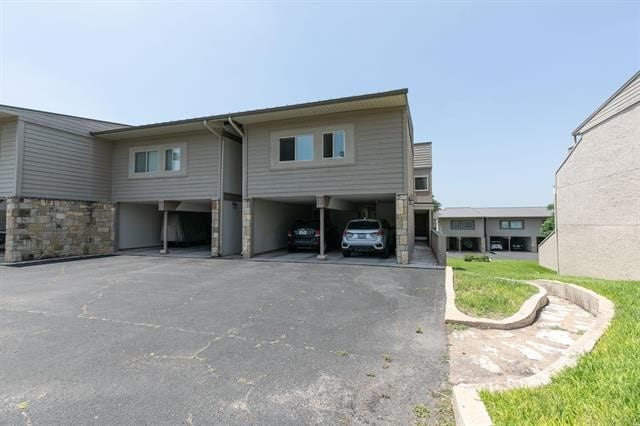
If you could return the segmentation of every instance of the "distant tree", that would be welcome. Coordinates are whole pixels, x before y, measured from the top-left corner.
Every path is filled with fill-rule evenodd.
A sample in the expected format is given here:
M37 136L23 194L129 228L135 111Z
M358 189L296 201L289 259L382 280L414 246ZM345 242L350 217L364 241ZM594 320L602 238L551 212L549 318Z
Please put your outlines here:
M434 211L438 212L441 208L441 204L434 196L433 199Z
M554 204L552 203L547 206L547 209L551 211L551 216L546 219L543 223L541 227L541 233L545 238L555 230L555 219Z

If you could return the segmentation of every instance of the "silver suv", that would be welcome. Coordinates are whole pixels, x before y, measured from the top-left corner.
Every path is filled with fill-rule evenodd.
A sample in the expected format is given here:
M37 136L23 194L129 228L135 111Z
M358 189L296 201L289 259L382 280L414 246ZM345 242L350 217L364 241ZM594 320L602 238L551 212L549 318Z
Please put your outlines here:
M343 232L341 246L344 257L350 257L352 252L363 252L379 254L386 259L395 245L395 236L391 228L386 220L374 219L365 219L350 220Z

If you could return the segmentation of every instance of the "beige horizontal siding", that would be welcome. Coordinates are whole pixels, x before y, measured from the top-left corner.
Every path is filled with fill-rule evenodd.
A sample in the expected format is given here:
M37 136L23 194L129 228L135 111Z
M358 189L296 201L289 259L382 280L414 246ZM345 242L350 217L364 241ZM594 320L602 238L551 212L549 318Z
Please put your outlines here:
M579 133L583 133L587 131L640 101L640 76L633 81L621 92L611 100L596 114L586 123L580 129Z
M15 194L16 190L16 183L15 179L16 167L16 138L17 122L6 122L0 123L0 197L7 197Z
M112 169L113 182L112 195L114 201L142 201L215 199L219 197L219 143L217 137L208 134L192 134L184 137L176 136L139 140L114 142ZM171 144L173 143L187 143L187 176L148 178L129 178L129 153L131 147Z
M432 168L432 144L416 144L413 146L414 160L414 168Z
M339 114L303 120L285 121L263 125L253 125L248 127L248 150L247 191L249 197L320 195L395 193L403 192L403 125L401 109ZM326 126L330 126L334 123L348 123L354 125L355 153L355 160L354 164L334 165L321 165L291 169L271 170L271 133L291 128L300 129Z
M22 180L22 195L32 197L87 200L110 200L111 186L111 143L98 141L89 136L84 136L32 123L25 122Z

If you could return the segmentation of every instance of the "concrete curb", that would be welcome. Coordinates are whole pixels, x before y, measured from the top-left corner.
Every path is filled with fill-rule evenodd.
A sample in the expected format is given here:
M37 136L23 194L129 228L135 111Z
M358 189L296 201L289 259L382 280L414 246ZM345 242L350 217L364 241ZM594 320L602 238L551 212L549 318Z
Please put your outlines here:
M576 285L557 281L545 280L537 280L530 283L543 287L552 295L565 299L583 308L595 316L596 320L592 327L572 344L564 355L551 365L534 375L526 378L511 381L507 383L498 385L484 384L462 384L454 386L452 397L456 424L460 426L483 426L492 425L492 421L477 391L484 390L499 391L517 388L529 388L542 386L550 383L553 377L562 370L576 365L580 357L592 349L608 328L615 312L615 306L610 300L592 291Z
M534 322L537 317L538 313L548 302L547 291L545 287L533 282L527 282L540 290L537 293L524 302L522 306L518 312L510 317L498 320L486 318L478 318L467 315L458 310L455 304L455 294L453 276L453 271L451 267L447 267L445 275L446 293L446 299L445 322L450 323L464 324L473 327L480 328L501 329L506 330L520 328L530 325Z

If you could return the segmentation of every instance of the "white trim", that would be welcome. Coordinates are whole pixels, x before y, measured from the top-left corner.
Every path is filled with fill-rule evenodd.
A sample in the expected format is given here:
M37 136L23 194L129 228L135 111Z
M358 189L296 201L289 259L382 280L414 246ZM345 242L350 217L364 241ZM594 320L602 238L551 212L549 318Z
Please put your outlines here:
M140 145L129 148L129 158L128 179L134 179L166 178L175 177L184 177L188 175L187 171L188 145L186 142L179 142L177 143L171 143L152 145ZM159 156L158 163L158 172L135 172L135 157L136 153L145 152L150 152L157 151ZM181 152L181 161L180 170L174 171L169 171L165 170L166 154L165 150L179 148Z

